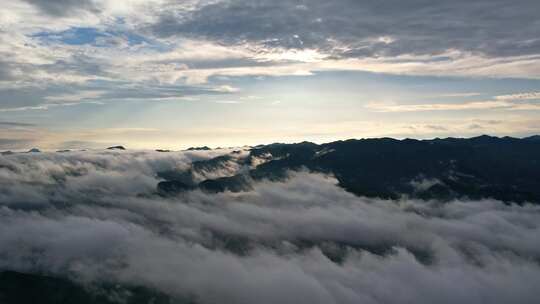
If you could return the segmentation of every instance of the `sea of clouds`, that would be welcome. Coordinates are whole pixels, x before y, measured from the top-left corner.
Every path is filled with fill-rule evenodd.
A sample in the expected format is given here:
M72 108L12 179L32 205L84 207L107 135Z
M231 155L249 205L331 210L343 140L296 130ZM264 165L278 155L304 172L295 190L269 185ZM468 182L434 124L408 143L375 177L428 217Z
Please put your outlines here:
M290 172L287 181L258 181L248 192L211 194L196 190L169 197L160 196L156 190L159 171L186 170L193 161L214 158L228 150L161 153L150 151L88 151L61 153L24 153L0 156L0 269L61 276L86 284L104 282L146 286L176 297L190 297L202 303L538 303L540 288L540 206L507 204L495 200L438 202L406 199L392 200L358 197L341 189L333 177L304 171Z

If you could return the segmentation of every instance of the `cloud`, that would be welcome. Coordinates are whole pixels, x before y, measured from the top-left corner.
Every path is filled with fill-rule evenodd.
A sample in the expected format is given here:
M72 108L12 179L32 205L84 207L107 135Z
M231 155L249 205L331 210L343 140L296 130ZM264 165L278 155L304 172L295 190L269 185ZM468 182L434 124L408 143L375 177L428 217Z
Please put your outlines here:
M158 181L157 172L174 169L183 170L193 161L221 155L227 151L198 151L165 153L129 151L98 151L9 155L0 157L0 254L0 268L31 272L38 271L67 277L85 283L105 281L114 283L143 285L176 296L188 296L201 303L227 302L232 303L407 303L477 303L481 301L535 303L538 297L540 242L539 207L530 205L508 205L494 200L438 202L403 199L395 201L357 197L338 188L336 178L307 172L291 172L288 181L255 183L248 192L211 194L195 191L167 198L152 194ZM427 181L417 181L419 188Z
M450 93L437 95L437 97L472 97L482 95L482 93L471 92L468 92L464 93Z
M219 100L215 101L215 103L222 104L239 104L243 103L242 101L232 100Z
M222 85L215 89L220 92L232 93L239 92L239 89L228 85Z
M94 100L98 99L105 93L102 91L80 91L82 92L71 94L65 94L53 96L46 96L45 99L49 102L53 104L71 103L83 101L81 100Z
M370 103L365 107L380 112L407 112L430 111L446 111L469 110L480 110L493 109L510 108L514 105L506 102L496 101L483 101L479 102L457 103L417 104L408 105L384 103Z
M455 111L478 110L494 110L498 109L519 111L526 110L540 110L540 105L533 103L515 103L510 100L515 100L520 97L502 98L496 98L494 101L477 101L462 103L435 103L413 104L402 104L383 102L372 102L367 104L366 108L379 112L412 112L435 111Z
M220 41L227 44L238 44L246 41L270 48L303 49L319 49L333 56L356 57L395 56L405 54L440 54L450 49L483 54L494 57L538 54L540 44L536 36L536 16L532 12L539 8L537 1L527 0L510 4L502 0L490 1L484 0L474 2L461 1L427 3L421 0L414 0L406 5L398 1L364 2L343 0L330 2L324 1L274 1L270 3L263 1L247 2L238 0L204 2L192 10L175 9L173 4L168 10L164 10L157 22L150 27L156 34L164 37L177 36L203 37ZM515 28L522 29L516 36Z
M97 4L92 0L28 0L22 0L35 6L41 11L52 16L59 17L68 15L75 11L85 11L98 12L99 10Z
M4 108L0 108L0 112L17 112L21 111L42 110L48 110L48 109L60 106L74 106L82 104L88 104L101 105L104 103L97 101L93 101L95 102L68 102L62 103L40 104L33 106L16 107Z
M234 86L214 81L216 77L244 77L297 75L308 76L321 71L361 71L413 75L538 78L539 48L535 11L538 5L536 1L528 0L512 3L503 0L470 2L462 1L427 3L422 0L415 0L406 5L394 0L380 2L336 1L262 1L248 2L237 0L209 1L119 1L26 0L9 2L3 11L0 26L6 30L0 32L0 53L4 59L0 64L0 95L7 94L6 90L23 88L33 93L30 99L1 98L1 103L19 103L14 108L35 108L44 103L44 99L65 95L73 97L92 90L104 91L104 103L110 94L115 101L134 99L134 95L151 96L148 100L165 100L190 95L203 95L209 93L235 93L222 88ZM138 92L131 95L124 90L117 91L119 83L137 88ZM184 90L175 95L163 93L163 86ZM200 84L207 84L208 88L200 88Z
M14 122L4 121L0 121L0 126L7 127L32 127L36 125L31 123Z
M89 99L105 103L124 101L167 101L198 96L236 93L240 89L233 85L235 77L284 76L308 76L327 71L363 71L404 75L540 78L539 41L536 37L536 1L523 0L519 4L484 0L471 3L464 1L426 3L422 0L414 0L406 6L394 0L380 2L336 1L252 1L229 0L217 1L119 1L25 0L6 3L0 19L0 65L0 111L5 112L49 109L51 103L77 104L79 99ZM535 110L534 106L524 106L520 109ZM469 92L464 95L445 97L472 97ZM88 92L103 92L92 96ZM232 80L228 85L223 79Z
M483 129L483 126L479 124L471 124L468 128L471 130L476 130Z
M540 100L540 92L527 92L525 93L520 93L505 95L495 96L496 101L497 100L512 101L533 100Z

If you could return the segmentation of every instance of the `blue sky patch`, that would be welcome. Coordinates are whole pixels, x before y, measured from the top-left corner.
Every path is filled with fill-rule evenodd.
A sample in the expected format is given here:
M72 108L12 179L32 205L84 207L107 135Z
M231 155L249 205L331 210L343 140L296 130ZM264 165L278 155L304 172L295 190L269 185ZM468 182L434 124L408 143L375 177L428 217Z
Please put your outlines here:
M119 39L121 39L129 45L138 45L144 43L148 45L157 47L156 43L140 35L134 33L118 31L103 31L97 28L85 27L78 27L59 32L42 32L32 35L32 37L40 39L43 43L57 43L71 45L91 45L101 47L112 47L118 44Z

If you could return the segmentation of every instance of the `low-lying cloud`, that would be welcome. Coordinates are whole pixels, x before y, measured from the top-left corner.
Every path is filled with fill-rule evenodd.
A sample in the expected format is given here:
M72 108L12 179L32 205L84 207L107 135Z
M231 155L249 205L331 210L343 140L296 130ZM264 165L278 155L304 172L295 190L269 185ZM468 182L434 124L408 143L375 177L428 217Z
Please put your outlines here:
M83 152L0 155L0 269L44 273L66 277L87 284L106 282L146 286L177 297L190 297L201 303L477 303L535 303L540 295L537 287L540 281L540 207L532 205L507 205L495 200L438 202L403 199L395 201L357 197L341 189L334 177L302 171L289 173L287 181L276 182L266 181L255 183L248 192L211 194L196 190L169 197L156 195L159 172L172 169L185 170L192 161L211 158L228 151L199 151L166 153L129 151Z

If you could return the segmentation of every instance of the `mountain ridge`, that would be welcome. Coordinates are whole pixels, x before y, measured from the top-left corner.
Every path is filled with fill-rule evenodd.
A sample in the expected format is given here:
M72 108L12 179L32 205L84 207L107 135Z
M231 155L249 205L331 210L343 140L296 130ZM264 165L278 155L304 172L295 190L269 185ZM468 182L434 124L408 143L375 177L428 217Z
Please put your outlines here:
M397 199L403 195L423 199L451 199L462 197L473 199L492 198L508 202L523 203L527 202L540 203L540 142L534 137L518 138L483 135L470 138L439 138L427 140L382 138L354 139L336 141L319 145L311 142L303 142L292 144L275 143L251 148L247 157L241 161L250 168L234 175L208 179L192 183L192 187L175 187L183 189L199 188L204 191L217 192L228 191L237 192L251 190L247 180L257 181L264 180L280 180L285 179L288 171L306 170L335 176L342 188L357 195L362 196ZM158 184L158 192L168 195L178 194L174 191L167 191L171 183L179 183L174 179L166 179ZM221 162L216 158L196 165L208 169ZM433 185L427 189L418 187L424 180L432 181ZM255 160L266 159L260 164L254 165ZM231 161L227 157L219 157Z

